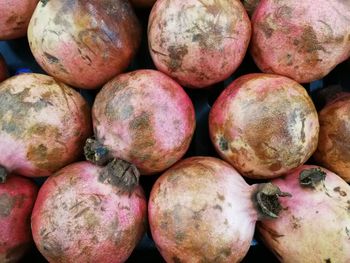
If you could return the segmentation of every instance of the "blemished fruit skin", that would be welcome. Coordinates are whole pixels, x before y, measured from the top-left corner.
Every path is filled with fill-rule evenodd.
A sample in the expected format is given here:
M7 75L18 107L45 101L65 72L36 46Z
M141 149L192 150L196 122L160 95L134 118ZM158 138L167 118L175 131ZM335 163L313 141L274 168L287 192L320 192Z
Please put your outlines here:
M251 34L251 26L249 18L241 2L237 0L190 0L186 1L180 0L158 0L153 7L150 15L148 27L148 34L149 50L156 67L161 71L172 77L182 85L191 88L204 88L221 81L230 76L237 68L241 63L247 50Z
M14 39L25 36L27 32L27 28L31 17L33 13L38 2L38 0L0 0L0 40L9 40Z
M262 0L257 7L252 18L252 28L251 53L258 67L265 73L274 73L290 77L300 83L306 83L323 78L337 65L348 58L350 55L350 1L334 0L335 1L321 0L316 3L312 0L299 1L289 0L280 1L270 0Z
M186 152L189 147L195 128L195 117L194 108L191 100L181 86L163 73L153 70L138 70L133 72L122 74L107 83L97 95L92 110L92 115L95 138L99 143L106 147L113 158L119 158L135 164L142 174L148 175L163 171L179 160Z
M30 218L37 194L38 188L33 182L26 178L11 174L7 178L5 183L0 183L0 245L0 263L13 263L18 262L31 247L33 243L30 224Z
M240 262L247 253L254 233L255 223L258 218L258 213L253 204L252 193L256 187L249 186L239 174L227 163L219 159L211 157L192 157L179 162L161 175L153 186L150 196L148 207L149 220L152 236L158 249L166 262L225 262L229 263Z
M46 72L65 83L77 87L88 89L94 89L101 86L118 74L125 70L135 55L141 41L141 28L136 16L129 2L124 0L97 0L79 1L63 0L52 0L48 1L40 1L31 19L28 30L28 38L31 50L36 60Z
M279 176L305 163L316 149L318 141L319 127L317 111L311 99L304 88L293 80L279 75L265 74L247 74L237 79L226 88L214 103L209 115L209 127L210 137L219 155L234 166L240 174L256 179L271 178Z
M30 73L18 75L10 78L0 84L0 166L4 167L8 172L14 172L21 175L33 177L48 176L54 172L79 158L83 153L83 147L86 140L91 134L91 119L89 106L82 96L73 89L47 75Z
M106 263L118 263L125 262L145 232L147 221L147 204L142 188L138 186L129 192L123 192L121 188L115 185L111 173L102 174L105 168L86 162L79 162L65 167L49 178L40 189L32 214L32 228L34 240L38 249L47 260L52 263L67 263L76 262L93 263L97 262Z
M131 4L136 7L141 8L152 7L153 5L156 1L157 0L130 0Z
M4 58L1 54L0 52L0 82L1 82L8 78L8 71L6 62Z
M350 193L350 187L345 181L335 174L321 167L310 165L304 165L293 172L283 177L272 180L272 183L276 185L282 190L290 193L293 197L280 199L281 204L284 209L282 209L277 220L265 220L257 223L257 227L262 238L265 244L271 249L281 262L285 263L306 262L310 263L327 262L350 262L350 245L349 241L350 231L350 219L349 215L350 203L349 199ZM319 169L326 174L325 180L318 183L315 188L300 185L300 173L313 168Z
M350 141L350 94L348 93L335 100L326 105L319 113L320 128L319 141L317 149L313 157L321 165L336 173L346 181L350 183L350 151L349 147Z

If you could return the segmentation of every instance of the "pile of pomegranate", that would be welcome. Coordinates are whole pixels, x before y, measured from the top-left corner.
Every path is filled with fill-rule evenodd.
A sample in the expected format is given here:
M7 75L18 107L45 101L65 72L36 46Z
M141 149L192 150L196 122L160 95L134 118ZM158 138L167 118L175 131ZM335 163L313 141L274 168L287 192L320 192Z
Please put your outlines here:
M121 263L126 262L209 263L258 262L264 257L269 262L308 262L343 263L350 262L350 28L350 0L291 1L257 0L40 0L0 1L0 263L30 262L71 263L81 262Z

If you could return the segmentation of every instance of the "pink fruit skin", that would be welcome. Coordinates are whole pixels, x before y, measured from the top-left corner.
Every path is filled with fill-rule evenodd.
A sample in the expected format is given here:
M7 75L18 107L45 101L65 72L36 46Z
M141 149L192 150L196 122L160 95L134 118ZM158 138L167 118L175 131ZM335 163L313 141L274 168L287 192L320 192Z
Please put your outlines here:
M37 188L35 184L28 179L13 175L7 177L6 183L0 185L0 245L0 263L10 263L18 262L21 257L28 251L32 244L32 237L30 227L30 217L37 193Z
M120 193L120 189L109 183L100 181L100 174L103 168L87 162L81 162L67 166L48 179L40 190L32 215L32 229L34 240L39 250L47 260L52 263L63 262L67 263L74 262L86 262L117 263L126 261L130 254L141 238L145 230L147 207L146 200L142 190L139 186L130 193Z
M141 37L141 31L139 23L128 1L122 0L107 0L103 1L95 0L84 1L56 0L40 2L34 13L28 28L28 37L31 50L36 60L46 72L65 83L77 87L88 89L94 89L100 87L112 78L126 69L137 51Z
M27 32L27 28L31 17L38 2L38 0L0 0L0 40L8 40L17 38L25 36Z
M3 57L0 52L0 82L5 81L3 80L7 79L8 75L8 71L6 63Z
M251 53L257 65L263 72L280 74L294 79L300 83L310 82L322 78L326 75L338 64L347 59L350 55L350 6L349 1L336 0L338 1L321 0L316 3L312 0L297 1L291 0L280 1L268 0L262 0L255 11L252 20L253 31L251 45Z
M314 157L317 162L323 166L335 172L345 180L345 181L350 182L350 152L349 148L350 140L350 129L349 125L350 117L350 93L344 93L341 97L331 102L327 105L319 112L320 128L319 142Z
M208 1L190 0L186 1L180 0L158 0L151 11L148 27L148 37L150 54L157 68L161 71L169 75L183 85L192 88L202 88L221 81L230 76L242 62L249 43L251 32L251 27L249 18L241 2L237 0L222 0Z
M302 170L314 168L318 166L304 165L286 176L272 180L273 184L277 185L281 190L292 194L292 198L286 198L280 199L281 204L284 208L279 215L278 219L259 222L258 227L259 231L267 245L272 249L281 262L285 263L306 262L310 263L327 262L350 262L350 221L349 212L350 202L349 198L350 194L350 188L348 184L335 174L323 168L321 169L327 173L325 182L320 184L316 189L300 187L299 182L299 175Z
M77 159L82 154L85 141L91 134L91 126L90 111L86 102L78 92L49 76L38 74L22 74L8 79L0 84L0 164L9 172L15 172L22 175L31 177L48 176L54 172Z
M120 75L105 85L98 94L92 109L93 125L96 139L111 151L113 157L120 158L136 165L142 174L153 174L164 170L172 165L184 155L190 144L195 128L195 117L193 104L183 89L174 81L162 73L154 70L140 70Z
M231 164L243 175L253 178L270 178L279 176L299 166L308 160L317 147L318 140L319 126L317 113L312 101L303 87L296 82L288 78L270 74L249 74L239 78L224 90L212 107L209 117L209 128L211 140L220 156Z
M167 171L157 180L152 189L148 205L149 221L153 238L161 254L168 263L173 262L240 262L248 251L253 235L258 214L253 204L252 197L254 186L249 186L233 168L221 160L210 157L193 157L181 161Z

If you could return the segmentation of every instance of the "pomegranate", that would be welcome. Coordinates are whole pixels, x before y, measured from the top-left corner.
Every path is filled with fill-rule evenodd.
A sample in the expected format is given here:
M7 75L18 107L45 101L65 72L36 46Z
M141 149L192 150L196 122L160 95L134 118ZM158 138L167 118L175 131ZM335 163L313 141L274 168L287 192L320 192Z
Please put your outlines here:
M34 240L40 252L50 263L63 262L67 263L74 262L111 262L116 263L125 262L145 232L147 220L147 204L141 187L137 185L139 173L134 166L120 160L115 160L104 167L100 167L88 162L82 162L69 165L56 173L47 180L40 190L34 208L32 216L32 229Z
M319 113L320 127L319 143L316 151L314 157L318 163L335 172L345 180L350 183L350 151L349 147L350 141L350 128L349 124L350 120L350 93L347 93L327 104Z
M0 52L0 82L4 81L8 76L8 71L7 66L5 60L1 54Z
M37 188L35 184L28 179L14 175L10 175L5 182L0 183L0 245L0 263L10 263L18 262L23 255L28 251L32 244L32 237L30 227L30 217L37 193ZM1 176L1 168L0 170L0 178Z
M306 162L316 149L318 141L319 126L317 113L314 104L303 87L291 79L281 76L269 74L248 74L237 79L223 91L212 107L209 117L209 127L211 139L217 151L222 158L229 162L242 174L248 177L259 179L277 177L297 167Z
M180 0L158 0L151 11L148 27L148 31L149 49L153 60L157 68L161 71L169 75L183 85L188 87L197 88L206 87L223 80L230 76L242 62L249 43L251 32L251 27L249 18L242 4L239 0L191 0L186 1Z
M265 220L258 223L258 229L267 246L274 252L281 262L286 263L304 262L313 263L323 262L327 263L334 262L350 262L350 219L349 215L350 203L350 186L335 174L323 168L315 166L306 165L283 177L271 181L283 190L292 194L292 199L285 198L280 200L281 204L283 208L277 220Z
M157 0L130 0L131 4L134 5L134 6L139 8L144 7L152 7L153 5L156 1Z
M322 78L326 75L338 64L347 59L350 55L350 2L340 0L336 1L322 0L316 2L312 0L299 1L291 0L278 1L272 0L262 0L255 11L252 20L253 32L251 46L251 53L258 67L263 71L267 73L275 73L290 77L301 83L310 82Z
M49 76L31 73L18 75L8 79L0 84L0 167L4 168L9 172L14 172L26 176L48 176L62 167L74 161L82 154L85 140L91 135L91 124L89 108L82 96L71 88Z
M17 38L25 36L27 32L27 28L31 17L38 2L38 0L10 0L12 1L4 0L0 0L0 40L8 40Z
M183 89L173 80L160 72L152 70L140 70L120 75L107 83L97 95L92 110L93 125L96 140L88 140L85 150L87 159L96 163L102 163L113 158L119 158L135 164L142 174L153 174L164 170L172 165L184 155L190 144L195 128L195 117L193 104Z
M265 184L249 186L244 180L233 168L223 161L210 157L193 157L181 161L167 171L156 181L151 192L148 209L150 226L153 238L161 254L167 262L240 262L248 251L254 232L255 224L258 219L269 217L276 218L281 208L278 202L278 196L286 196L286 193L281 193L273 184Z
M78 87L89 89L97 88L127 68L135 54L140 43L141 31L139 23L128 1L122 0L94 0L82 1L60 0L52 0L48 1L41 1L38 5L29 24L28 35L30 47L36 60L46 72L65 83Z

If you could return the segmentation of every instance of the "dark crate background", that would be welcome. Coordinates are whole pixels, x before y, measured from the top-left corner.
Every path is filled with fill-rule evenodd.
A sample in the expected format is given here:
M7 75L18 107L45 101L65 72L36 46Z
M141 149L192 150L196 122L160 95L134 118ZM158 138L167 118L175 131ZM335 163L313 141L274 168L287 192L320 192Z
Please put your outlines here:
M191 98L195 106L197 126L190 148L186 154L186 157L199 155L206 156L218 156L214 150L209 138L208 129L208 115L211 106L222 90L235 79L244 74L256 72L260 72L253 62L248 53L242 64L234 74L230 78L207 89L195 90L185 89ZM8 65L11 76L17 74L22 71L28 69L33 72L44 73L35 61L30 51L26 37L17 40L5 41L0 41L0 52L4 57ZM304 86L307 90L313 99L317 109L321 109L324 105L325 101L323 96L319 91L327 87L336 85L345 90L350 91L350 61L341 64L332 71L328 76L321 80L313 82ZM165 262L162 258L157 250L151 237L149 230L127 261L128 263L145 262L149 263L158 262ZM155 69L148 51L146 32L149 10L147 9L136 11L143 27L143 35L142 44L137 55L128 69L128 71L146 68ZM265 262L274 263L279 261L264 246L257 235L253 241L249 251L243 262ZM45 260L34 247L21 262L46 262ZM153 184L158 176L147 176L141 177L141 184L145 190L147 198ZM82 95L88 100L91 106L98 90L94 91L79 90ZM35 181L40 185L46 179L42 178ZM251 184L258 181L246 179ZM311 159L308 163L313 163Z

